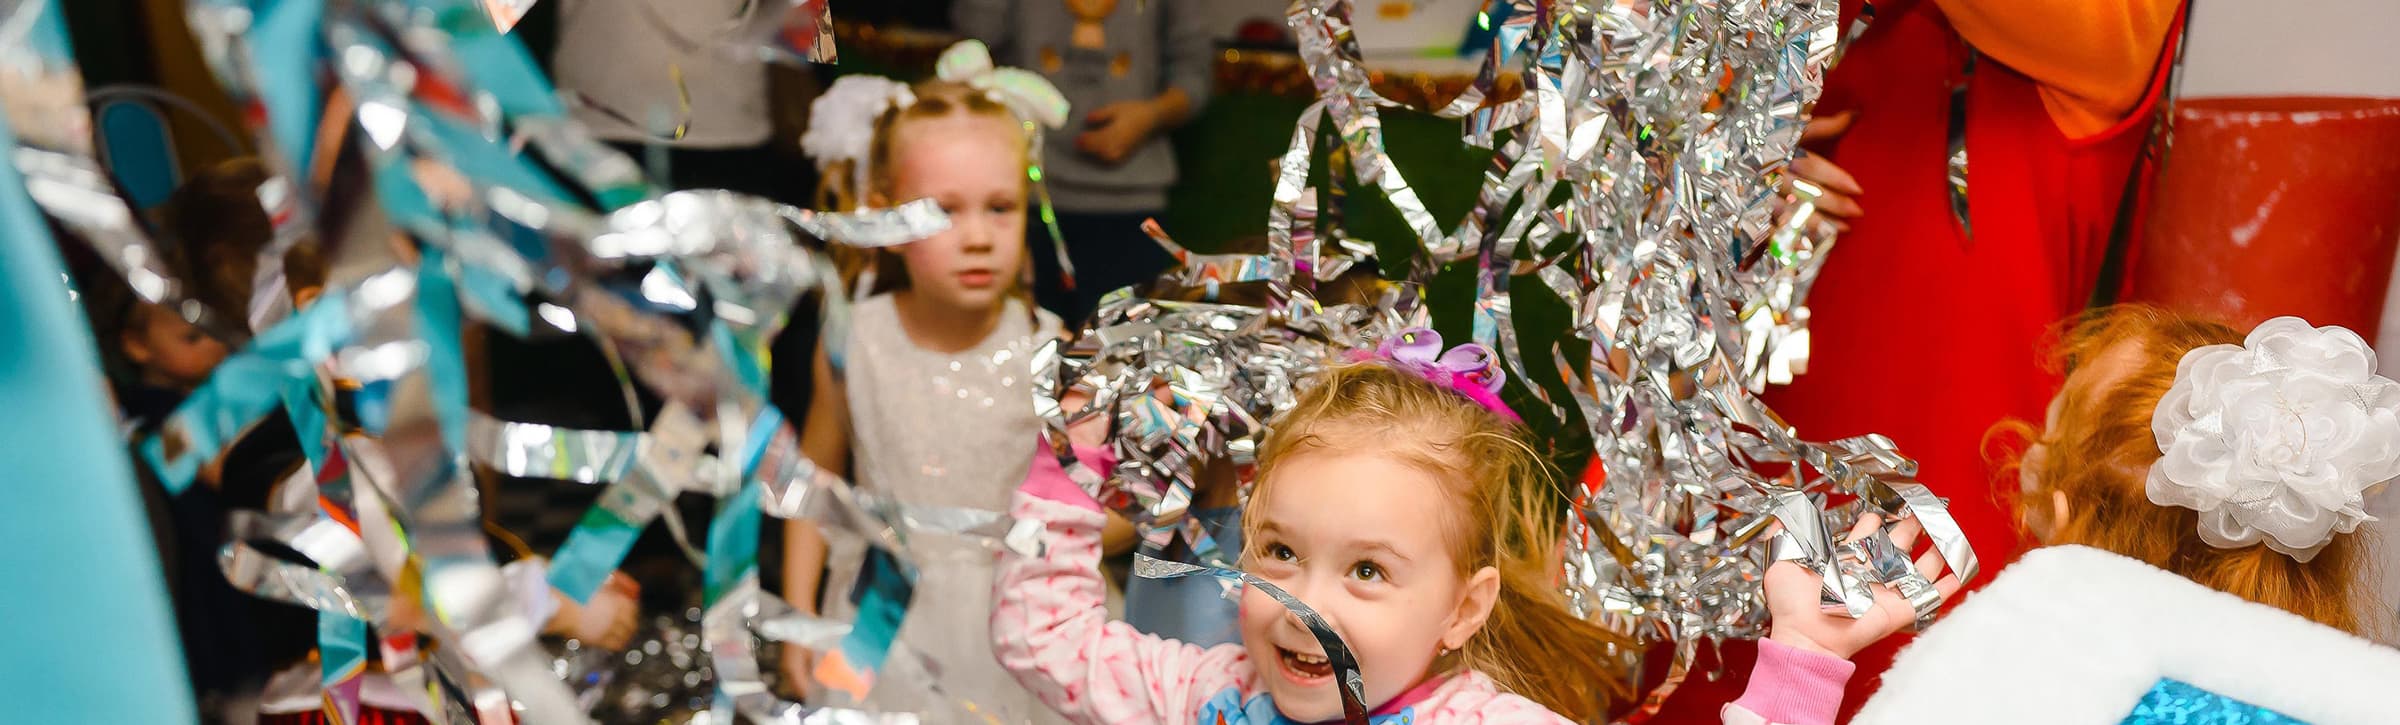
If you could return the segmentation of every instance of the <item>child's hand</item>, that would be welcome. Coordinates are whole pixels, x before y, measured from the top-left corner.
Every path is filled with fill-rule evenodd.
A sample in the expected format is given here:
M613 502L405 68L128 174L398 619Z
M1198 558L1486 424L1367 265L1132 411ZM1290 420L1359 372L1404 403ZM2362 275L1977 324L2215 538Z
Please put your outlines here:
M1873 608L1855 619L1840 611L1828 612L1819 604L1823 580L1818 574L1794 561L1776 562L1766 573L1765 587L1771 615L1771 639L1788 646L1846 659L1875 642L1913 625L1915 617L1912 605L1888 585L1869 584L1875 598ZM1955 573L1940 576L1945 565L1938 550L1929 550L1915 560L1916 572L1934 582L1934 588L1947 600L1963 587ZM1919 521L1912 517L1898 524L1889 535L1895 548L1910 552L1923 528ZM1879 515L1864 516L1849 534L1854 539L1872 534L1882 521Z
M545 630L613 651L627 647L637 627L639 619L639 583L622 573L614 573L587 602L578 604L563 595L558 595L562 602Z
M1114 415L1102 413L1068 425L1069 442L1075 446L1085 448L1099 448L1108 445L1110 429L1115 419ZM1092 395L1079 390L1071 390L1060 398L1060 407L1070 418L1081 413L1091 405ZM1163 382L1155 382L1150 389L1150 397L1161 408L1171 410L1174 405L1173 391ZM1119 405L1129 405L1129 401L1119 398Z
M1111 417L1107 415L1096 415L1069 425L1067 430L1070 443L1080 447L1098 447L1106 444ZM1092 396L1079 390L1069 392L1061 398L1061 408L1070 418L1084 411L1091 404Z
M779 661L779 674L784 691L806 703L814 694L815 688L812 674L815 659L813 651L802 645L787 643L782 645Z
M1090 113L1086 119L1087 130L1076 138L1076 149L1107 164L1118 164L1123 162L1157 130L1161 114L1153 103L1145 99L1108 104Z

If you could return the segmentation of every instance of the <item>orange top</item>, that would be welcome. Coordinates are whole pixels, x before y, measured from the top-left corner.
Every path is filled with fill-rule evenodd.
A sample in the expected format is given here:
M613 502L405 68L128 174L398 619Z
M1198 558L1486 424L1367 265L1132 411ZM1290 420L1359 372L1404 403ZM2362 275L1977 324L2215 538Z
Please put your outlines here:
M1935 0L1955 31L1978 51L2034 80L2049 116L2069 139L2092 136L2122 121L2143 99L2175 19L2180 0Z

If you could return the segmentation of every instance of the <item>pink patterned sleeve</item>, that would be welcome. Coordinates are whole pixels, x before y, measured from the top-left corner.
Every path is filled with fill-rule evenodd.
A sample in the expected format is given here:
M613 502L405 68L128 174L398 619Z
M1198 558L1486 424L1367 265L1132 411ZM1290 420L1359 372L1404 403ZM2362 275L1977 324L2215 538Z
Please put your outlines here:
M1036 466L1010 512L1021 520L1043 520L1047 532L1046 551L1041 557L1005 556L999 570L991 628L998 662L1047 705L1073 722L1091 724L1139 722L1194 723L1201 704L1214 694L1249 681L1251 670L1238 644L1208 649L1147 635L1105 617L1103 583L1097 568L1100 558L1100 529L1106 517L1091 506L1060 502L1041 494L1061 491L1036 479L1046 475L1064 476L1053 466Z

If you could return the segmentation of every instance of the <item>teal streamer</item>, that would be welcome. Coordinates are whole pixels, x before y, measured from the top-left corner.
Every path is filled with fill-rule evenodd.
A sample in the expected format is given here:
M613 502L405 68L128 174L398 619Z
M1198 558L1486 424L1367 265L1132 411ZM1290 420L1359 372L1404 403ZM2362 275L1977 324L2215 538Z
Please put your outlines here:
M487 138L478 130L435 111L420 107L412 110L411 120L441 152L440 158L462 174L484 186L503 187L554 204L562 204L571 197L548 173L538 168L526 157L513 152L500 142Z
M638 466L625 477L604 490L601 500L590 507L551 558L548 567L548 578L551 585L579 603L588 602L628 554L642 530L659 512L660 502L647 500L637 494L631 479L648 475L646 469Z
M13 485L0 486L0 569L10 576L0 595L0 637L16 655L0 659L0 701L7 702L11 721L36 722L184 723L197 720L160 567L132 470L113 423L91 329L58 283L66 272L57 248L13 164L0 164L0 351L0 395L16 414L0 418L0 471L7 471ZM16 139L0 115L0 149L15 147ZM65 34L53 17L34 36L53 31L62 48Z
M454 456L464 454L469 420L468 380L461 335L462 314L457 290L447 270L446 258L438 248L426 247L421 250L415 306L420 337L428 347L427 371L432 388L432 400L446 450Z
M765 405L751 423L741 458L744 484L736 493L721 500L710 527L703 575L705 605L712 605L756 572L758 544L763 513L759 503L763 488L757 476L759 464L784 423L783 415L773 405ZM719 322L717 333L723 333L723 325Z
M730 369L746 390L763 391L767 388L765 368L750 350L739 342L729 326L720 321L711 325L709 332L710 342L726 354L721 355ZM774 411L770 405L768 411Z
M452 50L464 71L476 87L493 95L504 113L512 117L532 116L559 117L566 113L553 88L542 74L532 56L517 39L500 33L488 14L474 4L452 0L414 0L413 5L435 12L439 26L450 35Z
M721 499L715 515L711 522L706 549L707 558L704 567L704 606L711 606L718 602L741 581L755 575L762 513L759 503L762 487L756 480L747 480L735 494Z
M31 10L35 15L25 41L31 50L46 61L58 64L72 64L74 59L72 45L56 3L48 0L33 0L34 6Z
M340 694L337 703L345 709L343 722L355 722L360 687L366 662L367 623L334 610L319 610L317 628L321 678L330 694Z
M251 346L226 359L165 421L159 434L141 443L141 455L171 494L187 490L200 468L281 402L284 387L294 380L314 375L309 361L325 359L353 336L344 291L328 289L315 303L255 338Z
M325 53L320 33L325 14L325 0L253 0L249 4L256 20L249 38L259 101L268 108L268 130L286 157L292 159L294 168L303 171L313 168L318 123L326 95L315 74L304 70L315 67Z
M523 337L530 334L531 312L514 283L504 275L482 267L466 266L457 280L463 294L475 303L476 317L509 335Z
M332 430L315 377L294 378L284 386L281 397L297 439L318 481L320 505L338 507L350 521L356 521L355 509L350 503L347 473L332 456ZM329 693L337 696L334 703L344 710L343 722L355 722L360 681L366 662L367 622L335 610L318 610L317 631L321 678Z

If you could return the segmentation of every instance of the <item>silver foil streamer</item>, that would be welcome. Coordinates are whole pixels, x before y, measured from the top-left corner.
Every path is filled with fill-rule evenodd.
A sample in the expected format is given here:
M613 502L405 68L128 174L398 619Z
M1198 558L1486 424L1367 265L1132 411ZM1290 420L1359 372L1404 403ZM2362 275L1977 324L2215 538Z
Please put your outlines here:
M1568 595L1581 611L1611 626L1676 646L1678 676L1696 641L1763 635L1766 609L1760 584L1768 557L1759 533L1778 519L1802 562L1824 574L1828 598L1855 616L1872 605L1869 581L1914 592L1921 622L1939 601L1912 569L1839 555L1843 544L1875 550L1877 543L1839 542L1834 536L1863 513L1923 519L1949 566L1964 578L1977 566L1943 503L1909 480L1916 466L1877 436L1819 444L1800 439L1753 396L1768 383L1785 381L1806 363L1805 295L1831 243L1805 234L1812 209L1803 204L1778 221L1774 192L1836 46L1836 3L1801 0L1768 3L1516 4L1533 28L1513 50L1496 45L1491 58L1522 57L1526 87L1516 141L1538 146L1542 197L1522 196L1517 218L1483 243L1477 338L1496 337L1515 365L1556 369L1573 410L1552 409L1588 426L1607 477L1577 507L1575 526L1589 535L1570 541ZM1524 351L1513 339L1505 296L1517 239L1543 245L1553 235L1571 236L1577 257L1537 269L1535 278L1575 307L1574 333L1589 350ZM1567 202L1544 212L1549 181L1565 187ZM1855 500L1826 509L1827 494ZM1887 533L1871 536L1889 551Z
M60 12L51 0L9 0L0 5L0 42L0 106L20 142L8 159L24 176L27 192L47 216L77 235L122 276L140 300L164 306L220 340L235 344L247 339L249 331L238 319L229 319L192 299L189 283L171 272L166 249L150 238L130 204L116 194L114 184L96 158L92 144L93 127L81 75L72 58L48 55L46 44L31 41L47 14Z
M327 50L304 66L265 68L253 62L262 21L245 2L207 0L192 7L193 26L214 68L238 97L261 100L260 77L328 70L340 101L296 112L336 118L352 135L319 143L320 161L348 146L366 161L376 196L340 196L319 188L291 188L331 259L327 298L341 304L355 334L305 361L366 390L375 400L374 437L344 445L355 485L326 488L323 513L244 521L223 557L228 574L252 592L388 623L382 592L421 590L432 613L427 634L445 644L419 665L410 650L386 650L386 663L402 682L443 683L427 716L438 722L576 722L586 715L532 637L536 627L506 606L466 463L477 460L503 472L610 485L620 516L646 522L680 491L718 496L720 520L758 514L812 518L831 533L861 537L913 563L912 539L932 535L979 542L985 551L1039 551L1031 529L994 512L901 506L860 494L801 455L789 427L764 407L764 349L801 293L833 282L833 266L803 243L808 235L861 246L900 244L947 227L931 202L846 214L819 214L723 192L654 193L631 163L534 99L485 91L476 82L510 59L477 7L447 0L334 0L309 24L300 47ZM498 330L523 329L524 295L537 291L555 301L539 309L547 325L597 337L638 381L662 394L671 410L644 431L577 431L488 420L467 412L457 359L462 307ZM822 649L838 641L847 623L793 614L759 590L750 556L736 546L706 555L709 600L697 619L714 720L805 723L902 723L914 715L804 706L776 699L766 688L755 655L762 640L792 641ZM335 518L356 510L357 496L378 500L409 551L397 569L367 563ZM291 545L313 559L308 564L270 558L250 542ZM825 294L828 338L839 341L843 295ZM553 181L579 188L604 205L596 212L549 185ZM882 686L914 687L945 698L939 684L888 677ZM271 159L294 155L261 130ZM516 161L519 154L538 157L555 176ZM294 109L267 105L281 119Z
M1759 584L1772 553L1763 533L1780 520L1782 552L1824 575L1827 601L1855 615L1872 605L1869 584L1888 584L1908 596L1921 623L1940 605L1927 581L1893 562L1887 530L1905 516L1918 518L1952 572L1971 579L1978 565L1942 501L1912 481L1916 466L1878 435L1819 444L1801 439L1754 396L1806 369L1806 293L1833 242L1812 221L1811 188L1783 200L1776 192L1839 39L1833 0L1665 0L1598 4L1527 0L1508 3L1475 85L1436 114L1464 120L1463 140L1496 151L1474 210L1452 230L1440 227L1384 148L1379 109L1398 105L1370 88L1345 0L1299 0L1288 16L1320 98L1303 115L1281 164L1268 231L1278 303L1309 309L1322 251L1350 244L1332 209L1319 214L1308 181L1321 127L1339 136L1326 178L1336 199L1350 182L1380 192L1416 234L1422 252L1404 266L1406 282L1423 284L1441 264L1471 263L1477 271L1472 339L1496 349L1533 403L1555 418L1587 427L1606 473L1572 507L1565 593L1579 612L1644 640L1671 644L1670 680L1635 715L1651 712L1682 678L1700 642L1761 636L1767 611ZM1569 304L1571 334L1554 349L1527 349L1517 339L1511 284L1528 279ZM1178 488L1131 475L1107 480L1076 476L1122 511L1176 513ZM1843 541L1834 534L1869 512L1887 523L1864 541ZM1150 327L1111 331L1104 325L1093 348L1142 337ZM1523 79L1523 93L1502 99L1496 81L1506 74ZM1405 299L1383 305L1386 314L1414 312ZM1118 412L1120 453L1127 449L1126 413ZM1136 471L1174 458L1127 459ZM1087 375L1069 359L1058 381Z
M1206 566L1162 560L1145 555L1136 555L1134 576L1152 579L1170 579L1194 576L1205 576L1258 589L1289 610L1317 639L1331 668L1338 674L1345 721L1351 723L1364 723L1369 707L1364 701L1364 684L1354 655L1330 623L1322 615L1288 592L1258 576L1226 567Z
M1145 299L1123 289L1105 299L1092 327L1073 340L1048 343L1033 354L1035 410L1045 423L1047 438L1069 478L1139 527L1146 552L1160 553L1179 533L1201 562L1222 566L1231 561L1189 511L1198 490L1197 472L1204 462L1220 459L1240 470L1252 465L1268 419L1297 402L1296 385L1339 351L1367 347L1379 320L1371 310L1355 306L1279 311L1246 306ZM1112 471L1095 471L1074 458L1066 433L1067 428L1091 417L1105 417L1118 462ZM1066 401L1087 400L1089 404L1071 412Z

